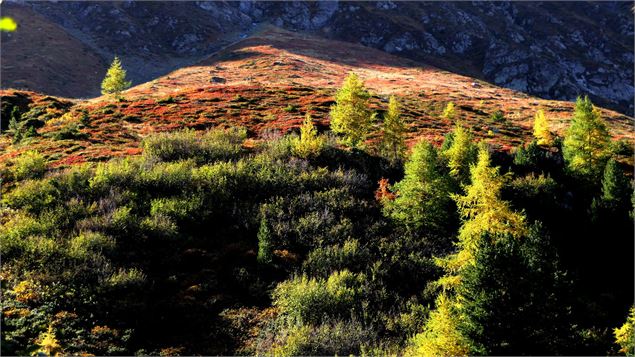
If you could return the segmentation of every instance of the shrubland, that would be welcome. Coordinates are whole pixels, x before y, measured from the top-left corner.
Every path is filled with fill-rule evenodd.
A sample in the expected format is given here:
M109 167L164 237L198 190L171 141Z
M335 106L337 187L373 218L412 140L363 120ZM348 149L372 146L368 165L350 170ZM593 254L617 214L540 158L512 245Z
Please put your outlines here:
M469 128L458 122L439 148L423 138L405 155L398 103L394 97L384 118L388 130L377 151L362 144L374 114L363 105L367 94L353 76L340 94L333 110L342 147L331 137L318 133L308 115L300 133L247 144L246 129L220 127L205 131L182 130L148 135L141 142L142 155L58 168L48 166L42 154L30 150L12 159L5 170L0 218L0 252L2 256L2 354L54 353L109 355L154 354L362 355L367 354L454 355L475 354L601 354L632 351L632 312L626 319L633 300L632 184L621 162L631 159L610 138L589 101L580 98L571 130L564 139L549 136L546 120L538 114L537 139L505 154L475 140ZM455 118L454 106L449 106L447 118ZM586 134L593 145L581 145Z

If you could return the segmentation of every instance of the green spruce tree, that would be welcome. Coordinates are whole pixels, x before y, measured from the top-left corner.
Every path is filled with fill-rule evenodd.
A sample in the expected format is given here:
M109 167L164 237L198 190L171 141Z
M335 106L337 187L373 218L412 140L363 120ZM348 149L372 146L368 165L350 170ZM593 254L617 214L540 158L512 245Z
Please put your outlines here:
M385 213L394 220L402 224L411 231L418 231L425 227L426 231L431 231L439 233L445 231L453 220L451 212L455 209L450 197L451 191L450 179L447 175L435 148L428 142L421 140L413 148L409 159L405 164L405 175L402 181L395 184L393 188L396 193L396 199L383 201Z
M271 234L268 224L267 219L263 216L260 222L259 230L257 235L258 241L258 250L257 259L258 263L263 264L271 264L273 255L272 251Z

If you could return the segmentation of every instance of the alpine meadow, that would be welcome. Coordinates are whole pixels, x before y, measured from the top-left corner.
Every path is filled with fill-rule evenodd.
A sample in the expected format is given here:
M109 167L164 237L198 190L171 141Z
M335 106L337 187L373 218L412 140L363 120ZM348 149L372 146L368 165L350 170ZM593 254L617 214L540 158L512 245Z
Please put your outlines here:
M632 2L168 1L49 1L7 0L0 3L0 231L1 355L38 356L174 356L178 355L343 356L635 355L635 245L634 8Z

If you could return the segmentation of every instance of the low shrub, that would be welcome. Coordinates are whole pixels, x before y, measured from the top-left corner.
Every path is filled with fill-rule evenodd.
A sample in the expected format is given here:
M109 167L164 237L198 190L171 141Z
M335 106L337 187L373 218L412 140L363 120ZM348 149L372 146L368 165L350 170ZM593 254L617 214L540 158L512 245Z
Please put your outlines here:
M12 172L15 180L19 180L41 178L46 171L46 161L43 155L36 151L29 150L13 160Z

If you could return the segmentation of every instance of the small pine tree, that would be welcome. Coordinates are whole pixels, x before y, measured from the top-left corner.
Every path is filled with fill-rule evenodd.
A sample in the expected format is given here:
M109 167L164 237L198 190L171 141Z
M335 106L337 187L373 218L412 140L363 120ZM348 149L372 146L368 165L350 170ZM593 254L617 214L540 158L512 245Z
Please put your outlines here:
M405 165L405 174L404 179L393 186L397 194L395 200L384 200L385 213L394 220L401 223L411 231L417 231L424 227L429 231L434 231L438 232L452 221L450 212L454 210L450 196L451 191L450 178L443 172L443 168L437 154L437 150L429 143L422 140L413 147L412 153Z
M63 351L56 337L52 326L49 326L47 332L41 334L37 340L38 352L37 350L38 355L42 354L46 356L54 356L58 355Z
M304 158L313 157L319 155L324 145L325 141L323 137L319 136L309 113L308 112L300 129L300 136L294 143L293 151L297 156Z
M112 94L119 98L121 92L131 86L131 82L126 80L126 70L124 70L119 59L116 55L110 67L107 72L105 77L101 85L103 95L108 95Z
M334 133L342 135L342 143L352 147L356 147L366 139L374 118L374 116L369 108L369 100L370 96L363 83L356 74L350 73L346 78L342 86L335 95L336 104L331 107L330 115L331 117L331 129Z
M381 146L381 151L384 156L393 163L400 161L403 157L406 148L405 144L404 135L406 130L405 125L401 117L401 113L399 104L397 100L394 96L391 96L389 100L388 111L384 117L383 134Z
M17 143L21 141L24 135L24 130L22 126L21 119L21 114L18 107L14 106L12 110L8 128L11 133L12 133L13 137L13 143Z
M451 142L448 149L443 153L448 160L448 165L451 175L463 183L467 183L469 179L469 168L471 164L475 162L478 150L476 145L472 141L472 136L469 131L459 124L457 124L450 138Z
M455 108L455 104L452 102L448 102L443 112L442 117L449 119L453 119L455 117L456 113Z
M605 123L602 119L599 112L587 97L583 98L579 97L576 102L575 112L570 126L565 136L563 146L563 154L569 170L573 173L592 180L596 180L601 175L607 159L607 151L610 140L610 136Z
M628 202L629 194L632 192L630 183L623 170L615 159L611 158L607 163L604 172L602 183L602 199L605 203L620 206Z
M257 237L258 239L258 252L257 259L258 263L263 264L270 264L272 261L272 254L271 233L266 218L263 216L260 222L260 225Z
M553 142L553 135L549 129L549 125L548 120L544 113L543 109L539 109L535 114L533 130L533 134L537 141L538 145L551 145Z

